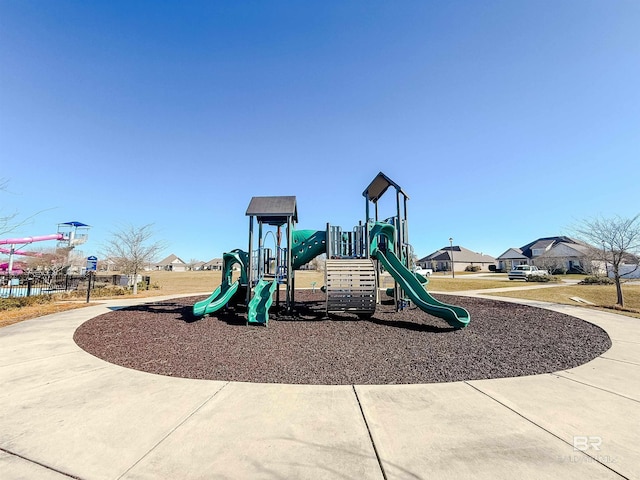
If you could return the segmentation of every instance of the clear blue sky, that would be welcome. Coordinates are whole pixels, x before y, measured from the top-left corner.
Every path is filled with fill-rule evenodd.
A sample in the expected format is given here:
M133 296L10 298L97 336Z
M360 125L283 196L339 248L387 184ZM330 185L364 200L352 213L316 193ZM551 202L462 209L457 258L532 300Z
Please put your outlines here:
M570 226L595 215L633 216L640 212L640 2L635 0L497 1L204 1L200 2L0 0L0 176L9 179L9 192L0 192L2 214L18 211L23 218L44 210L13 234L42 235L55 232L57 223L75 220L92 225L90 241L82 248L87 255L99 253L101 244L122 224L154 224L158 239L169 243L165 254L208 260L233 248L247 248L248 223L245 211L253 195L297 195L300 228L323 229L327 221L349 229L365 216L362 191L381 170L409 193L410 240L420 258L448 244L451 236L457 245L495 256L543 236L570 234ZM381 201L381 215L394 214L393 194Z

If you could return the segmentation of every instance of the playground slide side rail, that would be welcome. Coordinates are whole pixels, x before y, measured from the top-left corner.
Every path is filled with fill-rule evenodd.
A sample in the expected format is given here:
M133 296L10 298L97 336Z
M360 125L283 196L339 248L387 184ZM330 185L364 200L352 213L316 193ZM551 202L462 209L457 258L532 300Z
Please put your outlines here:
M427 313L443 319L451 326L455 328L462 328L469 324L470 318L469 313L463 308L443 303L431 296L424 288L420 282L397 258L393 252L388 251L385 253L376 248L373 255L380 260L384 266L418 307Z

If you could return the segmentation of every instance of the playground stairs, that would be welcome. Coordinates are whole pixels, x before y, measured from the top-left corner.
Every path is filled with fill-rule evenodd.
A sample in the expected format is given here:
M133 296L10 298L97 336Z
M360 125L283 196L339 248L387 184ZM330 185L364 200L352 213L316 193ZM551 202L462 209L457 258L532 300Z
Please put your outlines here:
M376 306L376 272L373 262L369 259L331 259L326 261L325 275L326 275L325 283L327 295L327 312L349 312L359 314L374 314Z

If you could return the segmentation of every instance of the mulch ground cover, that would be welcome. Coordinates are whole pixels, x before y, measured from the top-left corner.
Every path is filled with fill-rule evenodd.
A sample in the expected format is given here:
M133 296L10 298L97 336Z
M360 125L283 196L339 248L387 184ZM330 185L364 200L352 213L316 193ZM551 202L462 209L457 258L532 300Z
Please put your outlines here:
M398 313L388 300L379 306L372 318L364 320L350 314L333 315L326 319L324 312L324 293L297 290L295 315L270 314L269 326L245 326L246 310L242 305L198 319L193 318L190 311L193 303L205 297L183 298L117 310L91 319L78 328L74 336L76 343L87 352L114 364L155 374L186 378L268 383L313 384L399 384L445 382L530 375L557 371L578 366L604 353L612 345L608 335L599 327L570 316L537 308L479 298L440 296L441 301L466 308L471 313L471 322L465 329L451 329L447 323L416 308L408 308Z

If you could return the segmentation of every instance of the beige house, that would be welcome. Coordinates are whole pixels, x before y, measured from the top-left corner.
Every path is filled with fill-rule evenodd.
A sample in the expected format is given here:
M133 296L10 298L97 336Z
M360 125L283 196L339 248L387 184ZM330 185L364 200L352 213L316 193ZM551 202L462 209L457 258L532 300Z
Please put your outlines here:
M222 270L223 266L223 259L221 258L215 258L203 264L202 269L203 270Z
M447 246L417 261L416 265L426 268L430 268L434 271L463 271L468 267L480 267L480 271L489 271L492 264L495 268L496 263L496 259L488 255L481 253L477 253L460 246Z
M153 266L153 270L157 270L174 271L183 272L187 270L187 264L181 259L174 254L172 254L167 257Z

